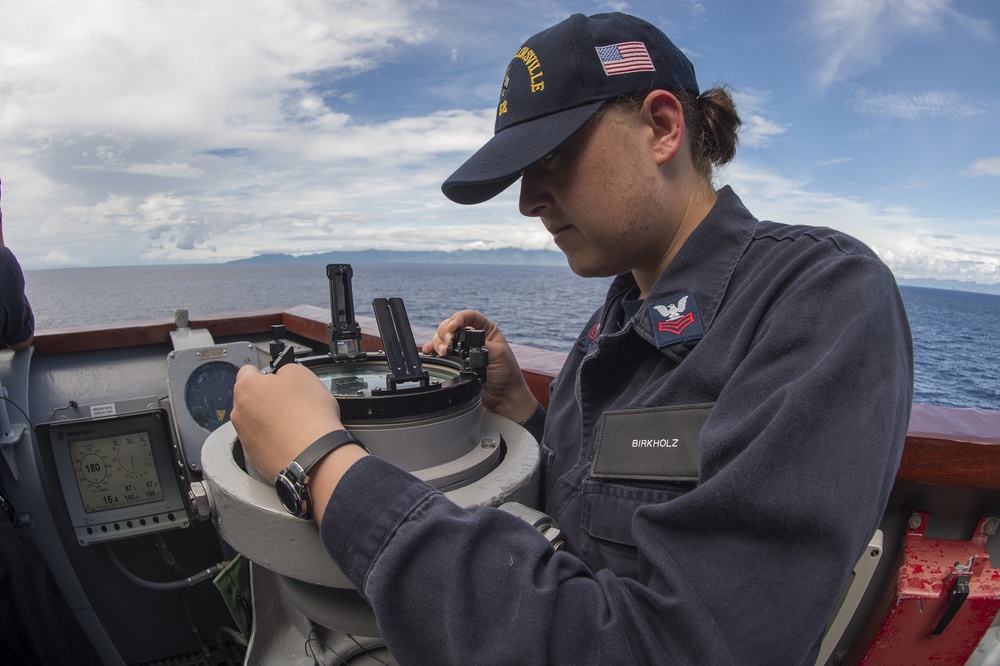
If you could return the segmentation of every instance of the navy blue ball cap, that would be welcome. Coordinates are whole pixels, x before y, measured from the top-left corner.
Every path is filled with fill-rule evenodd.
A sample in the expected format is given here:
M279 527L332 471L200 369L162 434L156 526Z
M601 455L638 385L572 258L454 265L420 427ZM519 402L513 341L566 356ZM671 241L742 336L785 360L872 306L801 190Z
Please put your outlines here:
M480 203L492 198L514 183L525 169L554 151L586 124L607 101L663 89L674 92L683 90L697 97L699 90L693 66L686 56L656 27L638 18L620 13L590 15L576 14L529 39L515 54L505 74L498 104L494 137L452 174L442 185L442 191L449 199L462 204Z

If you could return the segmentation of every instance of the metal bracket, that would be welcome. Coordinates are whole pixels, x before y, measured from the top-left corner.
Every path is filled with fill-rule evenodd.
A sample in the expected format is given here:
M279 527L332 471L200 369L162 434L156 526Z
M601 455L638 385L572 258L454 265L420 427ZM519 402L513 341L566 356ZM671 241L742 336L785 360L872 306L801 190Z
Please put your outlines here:
M952 579L948 594L949 600L941 619L935 628L930 631L931 635L941 635L952 620L966 600L970 592L970 583L976 558L972 555L964 566L957 561L951 575Z
M497 507L502 511L518 517L530 524L548 540L554 550L561 550L565 543L561 530L557 527L553 518L542 512L517 502L507 502Z
M206 329L191 329L188 310L183 308L174 309L174 320L176 329L169 332L174 350L178 350L214 346L214 340L210 332Z

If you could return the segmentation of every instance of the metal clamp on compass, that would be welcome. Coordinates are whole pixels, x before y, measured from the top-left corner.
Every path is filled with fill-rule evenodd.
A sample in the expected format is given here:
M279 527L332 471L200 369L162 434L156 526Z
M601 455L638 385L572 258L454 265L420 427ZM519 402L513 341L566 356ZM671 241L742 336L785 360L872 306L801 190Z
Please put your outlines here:
M477 379L481 385L485 385L487 380L487 369L489 362L488 350L485 346L486 340L484 330L461 329L456 332L448 349L448 355L456 357L463 360L467 366L465 373L472 373Z
M361 329L355 318L354 300L352 286L353 268L347 264L331 264L326 266L326 270L329 283L331 303L331 322L328 326L330 345L330 355L337 360L360 357Z
M295 363L295 355L294 348L290 345L285 345L272 359L268 366L261 370L261 374L271 374L276 372L282 367L290 363Z
M417 348L402 298L377 298L371 301L390 371L387 377L387 390L394 391L401 383L418 382L420 387L429 387L429 374L423 370Z

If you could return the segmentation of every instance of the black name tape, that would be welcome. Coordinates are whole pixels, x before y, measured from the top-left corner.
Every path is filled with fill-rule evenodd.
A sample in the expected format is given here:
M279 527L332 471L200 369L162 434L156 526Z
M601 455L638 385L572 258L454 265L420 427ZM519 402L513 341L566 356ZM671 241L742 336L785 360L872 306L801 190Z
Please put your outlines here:
M700 432L712 409L712 403L604 412L601 420L597 450L590 474L593 478L623 478L643 480L698 481L700 465Z

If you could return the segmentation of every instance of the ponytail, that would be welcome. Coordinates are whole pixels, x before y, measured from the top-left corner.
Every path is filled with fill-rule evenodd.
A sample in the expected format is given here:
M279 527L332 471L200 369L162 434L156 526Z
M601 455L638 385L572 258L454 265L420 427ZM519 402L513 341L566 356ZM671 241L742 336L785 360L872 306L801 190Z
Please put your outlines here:
M725 87L716 87L703 92L697 97L685 92L674 93L682 104L694 163L699 172L710 180L713 167L727 164L734 159L738 140L737 132L742 123L729 92Z

